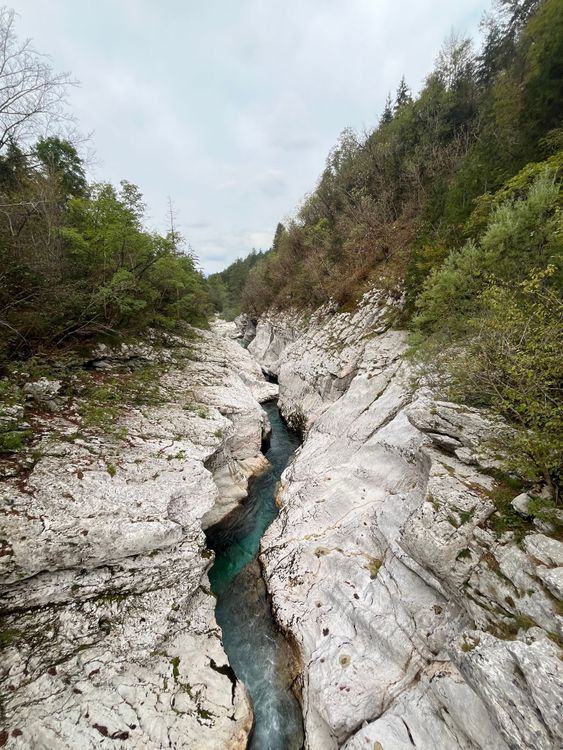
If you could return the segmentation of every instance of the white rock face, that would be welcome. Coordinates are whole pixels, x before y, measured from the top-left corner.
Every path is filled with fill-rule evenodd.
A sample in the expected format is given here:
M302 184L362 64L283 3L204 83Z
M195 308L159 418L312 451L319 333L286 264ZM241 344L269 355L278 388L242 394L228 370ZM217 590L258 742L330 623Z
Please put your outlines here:
M310 320L288 313L260 320L250 349L265 370L278 374L282 413L304 415L308 426L305 442L282 477L279 516L263 537L261 558L277 621L296 643L303 663L302 683L307 749L316 750L375 748L389 750L414 747L424 750L501 750L531 747L552 750L561 746L557 714L563 707L555 640L562 635L557 609L559 548L530 525L530 534L521 545L510 532L500 535L494 501L497 485L490 472L498 463L487 456L482 444L500 426L478 411L434 400L429 392L412 392L403 333L389 329L390 302L368 295L356 314L336 314L325 308Z
M67 748L245 748L253 716L243 687L236 680L223 650L206 573L211 561L202 529L203 523L220 518L244 493L249 476L264 465L260 442L269 427L259 401L272 396L272 386L264 381L260 368L238 343L204 332L195 341L170 340L170 350L156 352L149 347L125 347L117 352L101 348L94 357L94 366L103 371L121 361L161 358L170 365L161 382L164 398L162 405L127 409L119 425L128 432L120 441L82 431L78 414L70 408L44 417L37 462L27 475L15 475L1 484L0 582L2 631L0 746L51 750Z
M256 335L256 324L247 314L241 314L232 321L227 321L217 318L213 321L211 327L214 332L222 336L233 339L238 339L242 345L246 348Z
M248 346L250 352L260 364L265 372L274 376L279 376L280 358L286 347L296 339L303 327L301 316L291 315L283 316L277 316L272 320L266 317L261 318L257 327L255 336Z
M212 321L211 327L214 332L223 337L235 339L239 338L241 334L235 321L227 321L217 318Z

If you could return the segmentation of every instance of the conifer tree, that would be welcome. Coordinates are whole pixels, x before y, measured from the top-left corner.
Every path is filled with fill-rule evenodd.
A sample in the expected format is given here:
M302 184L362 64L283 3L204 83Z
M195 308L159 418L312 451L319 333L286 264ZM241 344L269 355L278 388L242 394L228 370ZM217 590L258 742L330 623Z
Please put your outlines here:
M409 88L407 84L404 76L403 76L397 89L396 93L394 109L394 114L396 114L401 108L407 104L412 103L412 96Z
M379 125L381 126L385 125L389 123L393 120L393 103L392 98L390 93L388 93L385 103L384 109L380 118Z

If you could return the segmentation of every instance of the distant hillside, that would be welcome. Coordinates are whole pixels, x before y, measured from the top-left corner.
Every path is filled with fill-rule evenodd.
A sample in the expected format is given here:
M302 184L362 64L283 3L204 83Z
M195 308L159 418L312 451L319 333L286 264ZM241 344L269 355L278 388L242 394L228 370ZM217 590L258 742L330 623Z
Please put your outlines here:
M272 306L314 306L331 298L348 305L374 283L405 290L411 314L426 277L468 239L478 237L485 225L485 206L490 206L491 197L529 162L540 162L556 154L563 144L563 17L560 0L500 0L484 21L482 49L476 51L469 39L452 36L444 44L419 96L413 99L405 80L401 81L394 97L389 97L377 127L364 138L346 129L330 154L315 190L305 199L293 220L278 232L274 250L255 262L239 299L234 286L230 304L256 314ZM233 266L222 273L230 276Z
M251 271L266 255L261 251L257 252L253 250L245 259L238 259L224 270L208 277L208 288L211 301L216 311L225 319L232 320L241 312L241 302L242 294Z

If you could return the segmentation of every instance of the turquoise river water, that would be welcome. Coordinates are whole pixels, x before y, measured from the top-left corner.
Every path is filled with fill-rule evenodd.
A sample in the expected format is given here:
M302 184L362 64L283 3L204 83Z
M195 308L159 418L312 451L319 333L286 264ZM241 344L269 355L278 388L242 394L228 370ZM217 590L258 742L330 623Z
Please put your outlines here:
M275 498L276 487L282 472L299 443L299 438L284 425L275 402L264 405L273 429L266 456L271 466L252 481L248 499L220 523L207 530L208 546L216 552L216 558L209 574L212 590L217 595L216 618L222 629L224 646L235 674L246 686L252 699L254 714L254 726L248 746L249 750L300 750L303 745L302 717L300 707L291 689L292 673L292 653L286 641L275 627L264 583L257 560L260 538L278 513Z

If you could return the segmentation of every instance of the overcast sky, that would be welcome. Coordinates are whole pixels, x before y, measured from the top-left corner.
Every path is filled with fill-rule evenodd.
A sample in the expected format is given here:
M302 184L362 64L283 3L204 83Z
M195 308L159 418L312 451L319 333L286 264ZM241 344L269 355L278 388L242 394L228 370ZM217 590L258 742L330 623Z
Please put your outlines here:
M277 223L293 213L304 194L312 189L341 130L347 126L362 131L376 125L388 90L394 91L402 74L415 92L429 72L443 39L454 29L476 37L481 13L490 6L490 0L198 0L7 0L20 16L17 23L18 36L32 36L36 50L50 54L54 68L71 72L82 84L70 94L71 107L83 132L92 132L97 161L92 177L117 182L124 178L139 185L148 204L148 226L161 229L166 226L167 198L170 194L177 210L179 224L206 272L218 271L253 248L268 249Z

